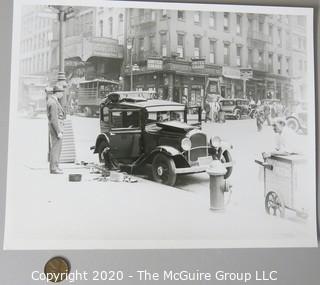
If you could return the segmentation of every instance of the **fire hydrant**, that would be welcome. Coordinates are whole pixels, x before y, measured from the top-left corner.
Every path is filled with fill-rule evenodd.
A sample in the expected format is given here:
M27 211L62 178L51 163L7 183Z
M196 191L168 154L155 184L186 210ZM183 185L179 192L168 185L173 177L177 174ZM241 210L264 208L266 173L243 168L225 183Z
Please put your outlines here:
M214 160L210 165L207 171L210 177L210 209L216 211L220 211L225 209L226 203L225 205L224 193L230 191L231 185L227 183L227 182L224 178L225 173L226 175L227 170L221 162L220 160Z

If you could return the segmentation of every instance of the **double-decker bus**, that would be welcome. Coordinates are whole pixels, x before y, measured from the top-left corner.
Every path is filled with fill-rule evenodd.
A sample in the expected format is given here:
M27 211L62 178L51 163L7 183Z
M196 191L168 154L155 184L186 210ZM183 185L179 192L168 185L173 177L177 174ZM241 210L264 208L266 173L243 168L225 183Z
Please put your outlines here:
M78 100L77 104L80 111L84 113L87 116L91 116L99 113L99 106L102 99L109 93L115 91L119 90L119 82L110 80L102 79L93 79L95 80L90 80L79 83L79 89L77 93Z

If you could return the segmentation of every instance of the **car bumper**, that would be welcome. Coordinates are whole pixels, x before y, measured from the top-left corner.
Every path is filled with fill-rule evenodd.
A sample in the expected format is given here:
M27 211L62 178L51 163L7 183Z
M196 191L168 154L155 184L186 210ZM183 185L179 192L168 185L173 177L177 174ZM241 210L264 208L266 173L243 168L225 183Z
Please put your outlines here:
M210 164L211 163L204 165L190 166L192 167L182 168L176 168L175 174L188 174L204 172L207 170ZM228 162L230 163L224 163L223 165L227 168L231 167L233 166L233 162Z

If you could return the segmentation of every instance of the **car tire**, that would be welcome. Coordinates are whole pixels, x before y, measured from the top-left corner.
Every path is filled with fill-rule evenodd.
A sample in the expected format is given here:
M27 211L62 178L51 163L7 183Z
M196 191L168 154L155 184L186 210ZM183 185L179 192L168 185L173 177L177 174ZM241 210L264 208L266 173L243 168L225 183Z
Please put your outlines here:
M159 183L161 183L167 185L172 186L175 184L177 175L175 171L176 169L173 159L163 154L157 154L154 158L152 164L152 172L153 180Z
M99 161L100 163L104 163L105 162L104 159L103 154L102 154L104 150L107 146L107 145L106 141L102 141L99 145L97 149Z
M292 130L296 132L301 128L300 125L299 121L295 118L293 117L289 117L288 119L287 117L286 123L288 127L292 129Z
M239 111L237 111L235 115L236 120L240 120L241 116Z
M232 158L230 152L226 150L226 151L223 152L221 156L221 160L220 158L221 163L227 163L232 162ZM224 179L226 179L230 177L233 169L233 167L227 167L229 168L225 168L227 169L227 173L224 175Z

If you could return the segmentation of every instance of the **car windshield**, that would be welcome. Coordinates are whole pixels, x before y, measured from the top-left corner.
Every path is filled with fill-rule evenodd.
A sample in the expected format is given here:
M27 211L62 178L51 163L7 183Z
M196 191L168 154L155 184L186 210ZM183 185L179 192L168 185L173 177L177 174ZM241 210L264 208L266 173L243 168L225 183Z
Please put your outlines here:
M224 100L219 102L222 104L220 105L225 106L231 106L235 105L235 102L231 100Z
M147 115L147 119L146 124L150 124L159 122L172 121L178 121L183 122L184 120L184 112L182 111L159 111L157 112L149 112Z
M244 100L238 100L237 102L237 106L238 105L244 106L249 105L249 102Z

